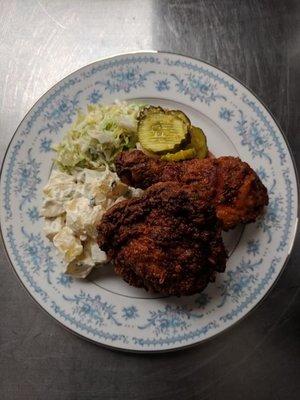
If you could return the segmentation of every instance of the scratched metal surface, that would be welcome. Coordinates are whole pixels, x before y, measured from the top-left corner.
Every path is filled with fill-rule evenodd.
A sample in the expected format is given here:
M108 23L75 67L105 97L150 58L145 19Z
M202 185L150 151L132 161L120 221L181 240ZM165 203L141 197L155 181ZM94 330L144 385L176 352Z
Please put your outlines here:
M287 135L299 167L300 145L299 123L300 13L299 1L251 0L244 1L222 0L182 1L114 0L92 1L0 0L0 160L15 129L26 112L45 91L67 74L92 61L115 53L144 49L158 49L177 52L204 59L224 69L244 82L268 105ZM275 288L261 306L237 326L212 341L186 351L152 356L117 353L88 343L68 333L45 314L31 299L18 282L0 245L0 398L8 400L29 399L152 399L271 399L300 399L299 363L300 357L300 300L299 293L300 271L300 242L298 237L293 253L286 269Z

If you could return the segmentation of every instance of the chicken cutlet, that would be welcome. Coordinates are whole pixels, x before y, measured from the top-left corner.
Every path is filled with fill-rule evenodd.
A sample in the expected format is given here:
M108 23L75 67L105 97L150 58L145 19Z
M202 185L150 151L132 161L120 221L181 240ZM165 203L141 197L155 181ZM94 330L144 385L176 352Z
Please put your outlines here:
M120 202L106 212L98 226L98 243L101 249L106 252L109 259L114 261L116 273L122 276L125 281L134 286L168 295L191 295L202 291L210 282L214 281L217 272L224 272L226 265L227 256L221 235L221 228L213 206L202 195L195 185L186 185L175 182L156 183L145 191L141 197Z
M194 159L177 162L170 162L152 158L149 157L141 151L137 150L120 153L116 160L116 170L118 175L123 182L136 188L145 189L158 182L177 182L181 184L189 184L197 188L202 198L206 199L207 203L214 205L216 215L222 225L222 229L226 230L234 228L237 224L254 222L262 213L264 208L268 203L268 195L267 190L257 175L249 165L238 158L229 156L217 158Z

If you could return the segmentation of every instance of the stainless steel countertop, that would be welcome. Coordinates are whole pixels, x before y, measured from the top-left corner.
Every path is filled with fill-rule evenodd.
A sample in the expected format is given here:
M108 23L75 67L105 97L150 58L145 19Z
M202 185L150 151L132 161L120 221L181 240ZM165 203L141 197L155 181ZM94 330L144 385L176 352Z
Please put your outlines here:
M42 94L67 74L99 58L123 52L154 49L176 52L203 59L224 69L245 83L268 105L287 135L299 167L300 153L299 114L300 87L299 82L300 5L298 1L254 0L243 1L233 0L170 1L146 0L69 0L1 0L0 6L0 161L17 126L25 114ZM0 244L1 267L0 272L0 398L5 400L28 399L169 399L298 399L300 395L299 365L300 249L298 236L289 264L276 286L262 305L243 321L228 332L207 343L186 351L156 355L139 355L120 353L95 346L70 334L45 314L31 299L18 282Z

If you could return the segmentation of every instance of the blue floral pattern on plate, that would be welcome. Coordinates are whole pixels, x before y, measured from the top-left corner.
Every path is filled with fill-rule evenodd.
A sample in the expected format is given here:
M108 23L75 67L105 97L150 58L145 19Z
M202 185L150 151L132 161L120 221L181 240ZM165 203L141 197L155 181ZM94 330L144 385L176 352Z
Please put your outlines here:
M99 90L94 89L87 97L88 102L92 104L97 104L102 98L103 97Z
M137 67L132 67L122 68L118 70L114 70L109 73L109 78L105 81L98 81L95 83L103 86L105 90L109 92L110 94L115 93L122 91L128 93L133 89L144 87L149 75L155 74L155 72L151 70L150 71L142 72L140 66L135 66Z
M161 334L176 334L181 331L186 331L191 325L191 320L194 319L202 318L203 314L196 314L192 309L188 309L184 306L178 306L166 305L164 308L149 312L149 317L145 323L137 328L142 329L147 329L151 327L154 334L158 336Z
M39 212L36 206L30 208L28 208L27 213L27 214L31 222L34 223L39 220L40 217Z
M220 93L217 89L217 84L211 82L209 78L199 75L195 75L190 73L184 78L180 77L175 74L170 74L176 81L175 85L178 92L183 94L189 96L191 101L194 102L197 100L204 102L209 105L217 100L226 100L226 97Z
M52 139L44 138L42 140L41 138L40 145L40 151L43 152L47 153L47 152L51 151L52 141Z
M58 284L68 288L70 287L74 279L69 275L63 273L59 273L61 274L56 278L56 280Z
M256 256L260 251L260 240L256 239L252 239L247 242L247 253L250 255Z
M155 87L158 92L166 91L170 90L170 84L171 84L169 80L167 79L163 79L155 81Z
M71 123L73 119L77 112L79 103L79 96L83 91L79 90L71 97L64 95L60 99L52 101L44 112L44 119L46 122L45 126L39 130L39 133L47 132L52 133L56 133L67 124Z
M41 183L41 179L39 175L40 171L41 162L37 162L35 158L32 155L32 147L27 152L27 157L25 160L18 162L17 175L16 183L14 187L16 196L21 196L21 200L19 204L20 211L23 208L24 204L30 202L36 198L37 186Z
M243 111L239 109L239 117L236 123L235 128L242 140L241 141L242 146L247 146L253 157L263 157L267 159L271 164L272 161L270 156L267 151L271 146L269 137L268 133L261 125L258 120L254 119L250 121L246 119Z
M221 107L220 111L219 112L219 118L229 122L230 120L231 122L233 115L234 117L234 111L229 109L225 107Z
M21 229L24 239L20 246L24 251L24 259L30 264L33 274L40 274L41 270L46 276L48 283L51 284L51 273L53 273L56 266L56 264L51 254L51 249L50 245L45 243L40 233L38 234L28 233L24 226Z
M123 311L123 315L122 313L123 318L127 321L128 320L135 319L139 317L138 311L136 307L134 306L130 306L128 307L124 307L122 311Z
M251 310L267 292L278 276L289 253L294 238L298 204L296 176L290 154L279 129L263 105L240 84L224 73L202 62L170 54L137 53L132 55L125 55L98 62L84 68L64 79L39 100L20 125L9 148L4 162L1 179L1 218L4 241L14 268L27 289L40 304L59 321L75 332L96 342L122 349L152 351L173 349L199 342L210 337L232 325ZM230 258L226 272L218 276L215 284L211 284L203 293L186 298L156 298L128 287L119 286L119 278L115 277L114 284L117 289L94 284L93 280L80 281L61 273L60 262L52 246L42 234L43 221L39 216L42 188L47 181L53 160L52 145L59 140L74 120L78 109L84 110L88 103L112 102L116 99L154 98L178 102L177 108L186 107L193 112L199 112L199 121L210 120L218 127L218 135L223 135L212 145L218 146L222 155L222 139L230 140L239 154L253 166L269 190L270 203L264 216L254 224L246 227L239 244ZM210 144L210 133L208 128L208 140Z

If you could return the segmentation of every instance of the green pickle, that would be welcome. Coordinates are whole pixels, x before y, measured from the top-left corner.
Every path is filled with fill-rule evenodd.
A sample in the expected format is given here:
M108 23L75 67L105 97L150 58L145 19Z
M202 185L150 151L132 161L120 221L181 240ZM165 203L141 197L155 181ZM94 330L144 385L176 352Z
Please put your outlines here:
M192 126L191 129L191 144L192 148L194 148L196 152L196 157L200 159L203 159L207 157L208 151L206 136L200 128Z
M168 153L162 156L161 159L165 161L181 161L189 159L195 158L197 154L194 148L187 148L189 149L184 149L179 151L175 153Z
M191 123L189 119L182 111L178 110L169 110L168 112L173 115L176 115L174 116L181 118L190 128L191 124Z
M189 143L181 150L175 153L167 153L160 158L165 161L181 161L195 158L202 159L206 157L208 153L207 143L205 135L201 129L197 127L191 126L190 135L191 138Z
M147 151L156 154L174 153L182 148L189 138L190 122L188 118L181 112L165 110L160 107L155 107L151 106L146 108L140 113L138 125L138 135L141 146Z

